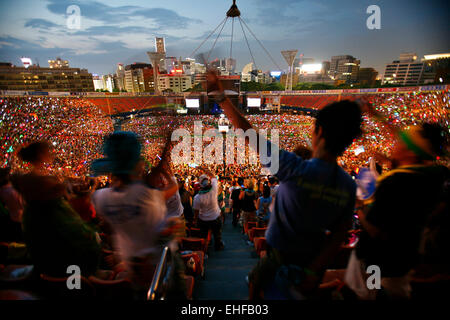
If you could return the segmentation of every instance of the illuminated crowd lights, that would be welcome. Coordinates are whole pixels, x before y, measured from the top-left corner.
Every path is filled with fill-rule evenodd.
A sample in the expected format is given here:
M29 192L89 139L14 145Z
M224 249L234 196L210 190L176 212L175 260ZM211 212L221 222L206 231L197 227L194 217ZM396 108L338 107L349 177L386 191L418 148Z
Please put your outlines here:
M94 159L102 157L101 148L104 136L112 132L113 128L111 119L105 116L97 107L83 99L71 98L27 97L2 97L0 101L0 132L1 166L10 165L14 170L23 171L29 167L17 159L16 153L22 145L34 140L48 140L54 149L56 156L55 165L48 169L62 175L78 176L87 174L90 162ZM393 126L405 127L426 121L437 122L450 130L449 109L450 94L447 90L438 92L420 92L372 95L367 99L374 104L376 110L382 113ZM144 157L154 165L158 160L156 155L160 153L165 142L164 132L174 129L174 125L192 130L195 121L202 121L203 129L217 128L217 117L209 115L196 115L181 117L165 116L134 118L124 124L122 129L137 132L144 140ZM349 171L361 166L367 165L369 158L375 153L390 154L394 143L394 138L384 125L364 115L363 129L364 134L354 142L339 159L339 163ZM311 136L315 121L311 116L282 114L247 115L248 120L258 129L279 129L281 148L291 151L299 144L310 146ZM260 166L244 165L227 166L228 173L248 176L259 174ZM187 165L175 167L177 173L182 174L193 169Z

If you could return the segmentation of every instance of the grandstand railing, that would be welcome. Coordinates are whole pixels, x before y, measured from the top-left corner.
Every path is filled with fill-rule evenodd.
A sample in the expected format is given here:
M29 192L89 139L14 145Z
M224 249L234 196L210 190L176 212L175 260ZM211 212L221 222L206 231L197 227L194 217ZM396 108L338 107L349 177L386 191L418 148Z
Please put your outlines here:
M385 93L406 92L429 91L437 91L448 90L450 89L450 85L426 85L422 86L401 87L383 88L373 88L351 89L310 90L278 91L245 92L246 94L267 95L309 95L314 94L325 95L329 94L333 95L340 94L366 94ZM153 96L156 94L149 92L141 92L137 93L125 92L56 92L34 91L4 90L0 90L0 96L45 96L66 97L70 96L77 97L105 97L109 98L118 97ZM162 96L185 97L192 94L191 92L167 94L162 94ZM205 94L207 93L199 93L199 95Z
M169 264L171 256L170 253L170 249L166 246L163 250L161 257L154 274L153 279L147 294L147 300L164 300L164 292L167 288L170 277L172 270L171 266Z

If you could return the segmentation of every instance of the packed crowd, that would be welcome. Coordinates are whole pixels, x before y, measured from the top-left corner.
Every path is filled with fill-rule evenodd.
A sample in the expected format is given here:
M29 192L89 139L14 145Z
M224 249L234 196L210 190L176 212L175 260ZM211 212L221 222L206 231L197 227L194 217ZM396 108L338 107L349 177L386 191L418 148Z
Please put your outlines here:
M245 234L251 222L265 231L266 249L258 264L248 275L249 297L253 299L313 299L328 267L347 238L356 214L359 222L358 242L352 250L342 282L359 299L411 298L410 275L412 271L430 276L448 274L448 256L444 255L448 221L444 213L448 207L448 162L445 136L449 128L449 92L371 95L361 105L348 101L337 102L320 110L314 118L303 115L251 115L244 118L226 98L220 103L232 125L240 129L280 129L280 167L274 177L261 173L261 164L227 165L205 165L193 163L174 165L170 164L170 133L177 128L193 129L194 121L202 121L203 129L216 128L218 119L212 115L184 116L135 117L122 124L122 131L112 133L112 122L93 105L78 99L27 97L1 99L0 127L2 152L0 178L0 241L7 243L6 256L0 256L1 263L16 259L33 263L33 274L45 279L66 276L67 265L79 265L83 275L93 282L126 280L134 298L145 299L163 246L170 248L174 258L173 280L166 297L177 299L186 297L186 274L192 259L201 262L208 246L201 240L202 254L186 245L186 235L198 226L200 239L207 239L211 231L215 250L227 250L220 237L226 206L230 209L234 227L240 223ZM360 272L365 265L379 265L383 271L382 295L363 286L366 276ZM368 197L360 197L358 191L368 186L355 180L347 173L370 165L372 183L378 177L376 188ZM424 270L417 269L417 265L427 265ZM251 142L246 148L257 149ZM98 178L85 177L88 172ZM268 149L275 147L267 140ZM221 83L211 75L219 87ZM377 160L382 166L374 167Z
M0 160L1 166L9 166L15 171L23 171L27 169L27 165L17 160L17 152L21 146L34 141L44 140L49 141L55 152L56 160L52 166L48 168L52 173L65 177L84 176L89 172L89 162L101 156L101 146L104 136L110 134L113 128L111 119L103 115L101 111L94 105L84 100L73 98L25 97L2 97L0 101L0 147L1 151Z

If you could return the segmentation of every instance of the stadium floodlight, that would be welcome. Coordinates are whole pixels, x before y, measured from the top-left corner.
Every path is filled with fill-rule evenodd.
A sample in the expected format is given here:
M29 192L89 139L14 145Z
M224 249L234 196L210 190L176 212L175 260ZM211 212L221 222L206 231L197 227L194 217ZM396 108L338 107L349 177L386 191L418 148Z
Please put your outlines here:
M286 85L285 90L292 90L292 86L293 78L292 80L293 74L293 64L296 56L298 52L298 50L287 50L283 51L280 51L288 65L288 73L286 79Z

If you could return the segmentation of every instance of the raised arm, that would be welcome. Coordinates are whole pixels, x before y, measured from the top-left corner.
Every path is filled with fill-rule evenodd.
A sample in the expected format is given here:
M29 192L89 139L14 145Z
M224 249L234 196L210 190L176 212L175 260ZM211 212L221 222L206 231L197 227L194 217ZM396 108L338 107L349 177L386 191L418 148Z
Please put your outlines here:
M241 129L245 131L254 127L250 124L247 120L240 112L231 102L227 97L223 96L223 99L219 103L225 113L227 117L231 122L235 128ZM217 72L210 70L207 75L207 83L210 88L216 89L222 94L224 94L223 86L221 82L218 78Z

